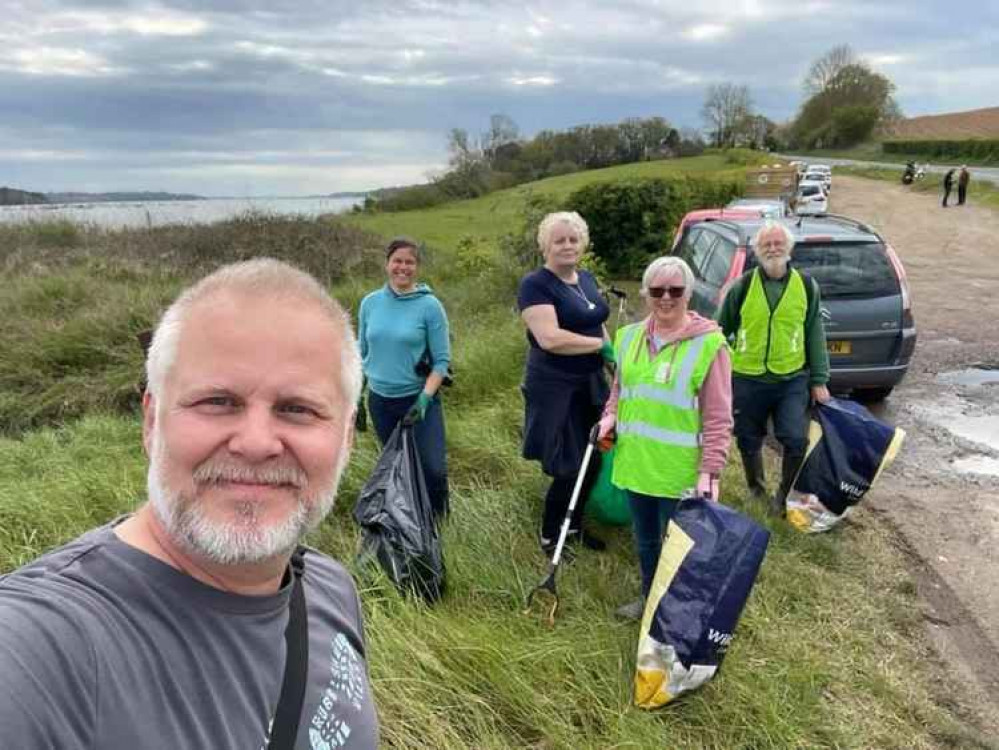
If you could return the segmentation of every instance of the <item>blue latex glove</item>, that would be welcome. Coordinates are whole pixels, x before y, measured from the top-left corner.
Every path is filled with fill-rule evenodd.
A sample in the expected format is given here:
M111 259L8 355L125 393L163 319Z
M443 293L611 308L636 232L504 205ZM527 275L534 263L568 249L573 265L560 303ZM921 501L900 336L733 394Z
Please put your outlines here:
M609 341L604 341L599 351L599 353L605 361L612 364L616 362L616 353L613 344Z
M406 414L405 419L410 423L415 423L424 419L427 410L433 398L425 392L421 391L417 399Z

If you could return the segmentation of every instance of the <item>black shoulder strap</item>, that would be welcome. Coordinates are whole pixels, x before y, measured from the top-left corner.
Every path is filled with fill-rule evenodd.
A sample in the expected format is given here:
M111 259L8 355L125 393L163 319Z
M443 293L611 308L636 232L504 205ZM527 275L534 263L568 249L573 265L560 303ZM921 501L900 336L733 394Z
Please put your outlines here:
M304 574L304 548L298 547L290 560L293 579L289 619L285 632L287 652L283 681L267 750L293 750L297 736L307 683L308 659L308 627L303 578Z

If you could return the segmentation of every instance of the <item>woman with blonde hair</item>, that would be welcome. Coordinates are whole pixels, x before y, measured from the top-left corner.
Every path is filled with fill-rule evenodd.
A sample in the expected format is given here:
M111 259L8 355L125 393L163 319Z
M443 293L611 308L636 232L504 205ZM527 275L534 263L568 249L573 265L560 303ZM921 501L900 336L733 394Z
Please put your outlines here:
M731 385L731 363L727 344L718 324L687 309L695 278L688 265L678 257L659 257L648 266L643 275L641 291L649 313L645 320L619 329L616 336L617 365L616 376L600 424L598 439L605 443L616 441L612 483L628 492L642 583L642 598L621 607L616 614L627 619L640 619L660 557L663 537L679 498L689 492L719 500L719 476L726 462L733 427Z
M521 279L517 303L527 330L529 349L522 388L525 399L523 457L540 461L543 471L553 479L545 498L539 539L543 552L552 555L592 426L598 421L609 389L601 372L605 361L613 361L613 350L604 327L610 311L592 275L578 266L590 239L585 221L575 211L548 214L539 225L537 240L545 265ZM605 543L582 530L581 519L584 501L599 469L599 460L592 460L572 521L570 541L577 540L592 549L603 550Z

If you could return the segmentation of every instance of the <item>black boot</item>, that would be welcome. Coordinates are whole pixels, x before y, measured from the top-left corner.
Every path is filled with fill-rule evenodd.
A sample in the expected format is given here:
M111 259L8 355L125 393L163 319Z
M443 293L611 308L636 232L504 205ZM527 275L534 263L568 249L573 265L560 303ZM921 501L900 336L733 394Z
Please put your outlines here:
M780 487L778 491L771 500L770 511L772 516L784 518L786 511L786 498L791 489L804 456L800 454L785 454L782 459L781 470L782 477Z
M754 498L761 499L766 496L765 477L762 453L758 451L752 454L740 453L742 460L748 489L750 493Z

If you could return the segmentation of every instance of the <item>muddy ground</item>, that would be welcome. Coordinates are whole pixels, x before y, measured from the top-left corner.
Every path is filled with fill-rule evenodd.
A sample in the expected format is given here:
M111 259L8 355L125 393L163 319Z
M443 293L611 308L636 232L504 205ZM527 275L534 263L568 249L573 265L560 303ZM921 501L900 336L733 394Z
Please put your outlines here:
M999 738L999 364L999 212L975 206L973 185L968 206L941 208L938 195L914 193L898 184L835 176L830 211L869 222L899 252L908 273L918 334L916 352L906 379L875 412L908 432L901 455L871 493L867 506L897 529L915 571L926 629L942 658L967 690L955 699L978 717L985 732Z

